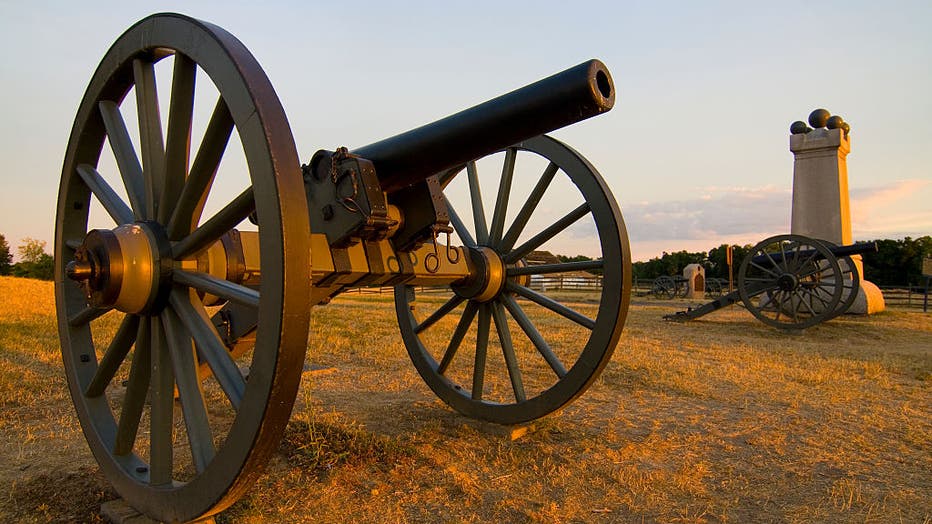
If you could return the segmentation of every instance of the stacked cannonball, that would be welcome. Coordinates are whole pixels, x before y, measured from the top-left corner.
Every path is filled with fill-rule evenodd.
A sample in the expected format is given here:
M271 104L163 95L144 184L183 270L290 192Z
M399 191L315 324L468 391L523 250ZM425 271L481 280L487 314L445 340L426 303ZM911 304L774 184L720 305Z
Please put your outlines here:
M850 131L850 125L844 121L842 117L838 115L831 115L828 110L819 108L811 112L808 118L809 125L801 121L796 121L791 124L790 131L793 134L803 134L811 132L814 128L843 129L846 139Z

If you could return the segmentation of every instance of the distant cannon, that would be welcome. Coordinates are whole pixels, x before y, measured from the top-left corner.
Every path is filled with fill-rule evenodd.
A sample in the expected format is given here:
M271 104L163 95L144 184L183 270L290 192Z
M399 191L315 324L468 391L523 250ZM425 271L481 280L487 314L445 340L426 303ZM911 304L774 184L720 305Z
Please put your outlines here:
M701 306L665 316L666 320L681 321L693 320L740 301L758 319L768 325L788 331L798 331L836 317L848 311L858 294L860 277L851 256L878 250L875 243L862 243L846 246L836 246L828 242L797 235L778 235L764 240L757 244L742 262L738 273L736 290Z
M397 316L404 344L418 372L441 399L466 416L506 424L530 421L559 409L586 391L608 362L623 330L631 286L630 251L621 213L605 182L585 157L544 133L611 110L616 92L607 68L595 59L439 121L357 149L320 150L302 167L283 108L265 73L241 42L218 26L175 14L158 14L138 22L119 37L101 61L78 108L65 157L57 207L55 243L55 293L65 373L86 440L107 478L130 505L156 519L173 522L197 519L222 511L248 490L277 446L290 416L304 365L310 310L351 288L394 286ZM603 284L597 304L584 312L528 287L531 275L599 270ZM596 232L600 257L590 261L527 265L524 257L579 223ZM497 198L488 223L480 191L477 159L503 156ZM448 200L448 186L465 178L471 198L471 220L464 221ZM574 206L556 219L543 219L538 205L551 187ZM195 122L196 87L213 86L213 112L206 122ZM358 81L350 63L344 71L319 71L319 83ZM520 182L516 163L541 160L545 167ZM506 221L512 188L528 189L520 208ZM449 297L437 306L422 297L424 288L444 290ZM554 321L575 328L573 337L550 336ZM226 157L238 142L245 160L240 167ZM238 174L244 176L240 193L224 194ZM172 81L160 86L156 67L166 67ZM91 230L95 215L114 224ZM107 172L119 174L119 183L107 182ZM552 316L544 322L527 310ZM168 108L164 135L161 112ZM446 327L450 337L433 335Z

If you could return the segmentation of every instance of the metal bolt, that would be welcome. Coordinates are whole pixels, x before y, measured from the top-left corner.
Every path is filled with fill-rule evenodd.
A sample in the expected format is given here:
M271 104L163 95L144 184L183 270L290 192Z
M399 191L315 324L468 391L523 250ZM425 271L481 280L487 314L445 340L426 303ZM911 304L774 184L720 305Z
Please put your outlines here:
M86 363L90 362L90 356L87 354L81 354L79 358L81 363Z
M94 275L94 267L88 260L71 260L66 266L65 272L67 277L72 280L79 281L90 280Z
M322 209L323 217L325 221L329 221L330 220L334 217L334 210L332 206L333 205L327 204Z
M140 474L143 474L147 472L148 470L149 469L145 466L137 466L135 469L136 472Z

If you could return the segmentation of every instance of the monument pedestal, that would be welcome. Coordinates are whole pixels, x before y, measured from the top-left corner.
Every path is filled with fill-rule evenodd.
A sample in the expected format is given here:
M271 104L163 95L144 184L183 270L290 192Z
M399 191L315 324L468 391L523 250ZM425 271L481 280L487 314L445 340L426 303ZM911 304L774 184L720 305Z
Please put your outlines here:
M846 158L851 149L847 131L839 128L818 127L807 132L791 134L790 139L790 150L795 154L791 226L791 233L828 241L838 245L847 245L852 243L849 196ZM870 314L883 311L885 307L883 296L878 287L863 278L863 266L860 255L851 257L861 278L859 294L848 313L861 314ZM810 115L810 123L814 124Z

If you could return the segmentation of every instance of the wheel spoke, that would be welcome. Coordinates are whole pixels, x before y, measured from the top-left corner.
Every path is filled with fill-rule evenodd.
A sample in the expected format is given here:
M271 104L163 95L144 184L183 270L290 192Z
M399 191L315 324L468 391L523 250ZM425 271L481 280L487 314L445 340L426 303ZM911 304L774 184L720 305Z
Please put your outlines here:
M473 381L471 394L472 400L482 400L484 384L484 379L490 330L491 313L487 304L480 304L479 308L476 346L473 375Z
M775 315L774 320L779 321L782 311L783 311L784 293L782 290L778 290L774 295L771 295L772 302L774 305ZM776 297L779 295L780 299L778 301Z
M779 260L782 264L778 263L776 256L770 256L769 258L774 268L783 273L788 272L788 265L786 255L786 250L787 242L781 242L776 245L780 251L779 256Z
M140 420L145 406L146 398L149 389L151 368L151 334L150 330L151 322L149 318L145 317L138 321L138 332L128 381L120 414L113 451L115 455L126 455L133 450Z
M260 296L259 291L222 279L218 278L206 273L181 270L177 270L173 273L174 283L182 284L227 300L253 307L258 307Z
M154 66L153 62L136 59L133 63L137 111L139 126L143 170L146 210L145 217L149 220L155 219L159 215L156 208L161 199L161 195L163 190L165 173L164 168L165 153L159 109Z
M502 239L504 225L514 172L517 150L516 148L509 148L506 151L497 199L493 212L493 217L491 226L489 244L496 247Z
M240 371L199 301L196 305L191 302L198 299L182 288L175 288L172 292L170 298L171 305L194 340L196 345L198 354L209 366L222 389L235 409L239 409L245 389L245 381Z
M112 380L136 339L140 318L139 316L129 314L124 317L118 330L100 361L93 377L85 391L85 396L92 398L102 395Z
M172 363L193 460L197 472L204 471L215 453L211 431L207 415L207 409L197 369L197 362L195 356L195 349L190 336L186 333L178 316L171 308L167 308L160 317L169 343Z
M802 288L812 297L814 297L822 303L823 307L828 306L831 301L823 298L823 293L831 298L832 294L824 290L824 286L819 285L812 288Z
M151 377L152 382L150 396L151 407L150 420L150 485L157 486L171 484L173 464L173 440L172 433L173 425L174 379L168 344L162 324L157 317L151 317L152 338Z
M125 124L124 120L116 103L111 101L101 101L98 106L104 123L112 150L134 213L137 219L145 219L145 212L143 178L143 172Z
M451 204L447 200L447 209L454 229L461 240L467 247L473 248L477 246L476 242Z
M552 350L547 342L543 338L520 306L511 295L506 293L502 295L502 299L505 306L509 312L556 374L560 378L566 377L567 372L563 364Z
M174 64L165 148L165 183L159 207L158 221L163 224L167 223L178 200L185 182L188 170L195 89L196 63L185 55L176 52L174 56Z
M799 292L795 292L789 295L788 300L790 307L790 311L792 318L794 322L799 322L799 304L803 299Z
M168 232L170 240L177 240L190 232L198 223L205 203L220 163L234 128L234 122L227 106L223 99L219 97L191 167L188 177L169 220Z
M526 397L522 377L515 352L513 343L502 304L497 301L491 304L492 313L509 376L512 386L516 401L518 403L526 401Z
M526 287L514 283L510 281L506 281L506 290L520 295L574 322L591 330L595 328L595 321L557 302Z
M179 260L193 257L219 239L224 234L229 231L255 210L255 203L252 186L250 187L219 211L206 222L172 247L172 254L174 259Z
M77 167L77 172L88 187L117 225L131 223L135 221L135 217L131 209L116 193L97 171L91 166L87 164L82 164Z
M797 279L802 280L807 279L831 269L830 267L822 267L818 264L813 267L809 272L797 274Z
M87 306L87 307L69 318L69 324L73 327L78 327L85 325L109 312L112 308L99 308L92 306Z
M464 164L449 169L437 175L437 178L441 189L445 189L450 182L465 168L465 164Z
M588 203L584 203L539 233L504 257L505 264L513 264L573 224L591 211Z
M479 182L476 163L473 161L467 164L467 174L471 200L477 242L481 245L487 245L489 238L489 233L486 221Z
M796 265L793 272L800 272L804 268L808 266L810 262L814 261L816 257L820 255L819 251L815 249L811 249L806 259ZM825 269L818 262L812 265L815 269L815 272L819 272ZM797 252L797 257L799 254Z
M780 242L778 245L780 249L780 261L782 265L778 267L784 272L790 271L790 265L789 261L787 257L787 251L788 245L790 250L794 249L793 246L798 250L798 244L794 243L784 242Z
M470 301L467 304L441 360L438 366L437 372L441 375L445 374L464 338L478 310L478 302Z
M817 314L813 307L812 301L813 297L813 293L807 291L806 295L808 296L809 301L807 304L804 297L800 295L799 297L799 301L808 311L811 316L816 316ZM815 297L818 298L820 297Z
M770 275L774 278L779 278L780 274L773 271L758 264L752 260L750 261L750 265L760 270L765 273ZM770 259L770 255L767 255L767 258Z
M523 267L509 267L506 271L507 276L532 275L548 274L575 271L585 271L603 268L603 260L593 260L591 261L581 261L551 264L532 265Z
M428 328L441 319L449 313L465 300L464 298L458 295L454 295L436 311L415 327L415 333L420 333Z
M527 200L522 207L508 231L505 235L500 247L501 252L506 252L512 249L521 233L522 233L534 211L548 188L558 169L557 165L551 162L547 167L531 192Z

